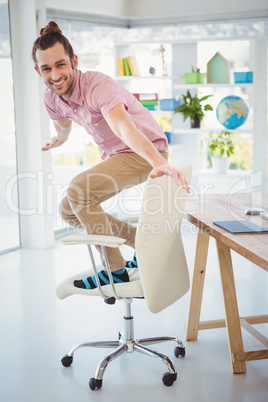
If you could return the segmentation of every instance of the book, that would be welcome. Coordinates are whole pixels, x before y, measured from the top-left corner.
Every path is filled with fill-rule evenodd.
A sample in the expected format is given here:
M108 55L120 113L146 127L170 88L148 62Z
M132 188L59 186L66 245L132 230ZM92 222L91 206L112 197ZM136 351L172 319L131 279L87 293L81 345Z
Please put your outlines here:
M128 76L133 75L131 73L127 59L128 58L123 58L124 74L126 76Z
M140 100L140 103L144 106L149 106L147 105L154 106L158 104L158 101L156 100Z
M158 100L158 94L156 93L143 93L139 94L139 100Z
M151 93L153 94L147 93L149 94L141 93L133 93L134 97L135 96L137 100L142 101L158 101L158 94L156 93Z
M123 58L118 58L117 61L117 75L120 76L124 76L124 69L123 62Z
M145 108L151 111L156 110L156 109L155 105L143 105Z
M127 56L127 61L130 69L131 75L137 76L141 74L140 73L137 63L136 57L134 56L129 56L128 58Z

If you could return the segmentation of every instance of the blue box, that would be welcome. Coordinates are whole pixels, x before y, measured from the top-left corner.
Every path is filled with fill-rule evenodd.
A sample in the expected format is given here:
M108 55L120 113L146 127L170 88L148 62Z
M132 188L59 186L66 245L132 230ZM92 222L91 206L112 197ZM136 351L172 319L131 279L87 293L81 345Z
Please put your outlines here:
M253 81L253 72L251 71L247 72L234 72L234 82L237 83L252 83Z
M181 101L179 100L174 99L176 98L173 98L169 99L161 99L159 100L160 106L160 110L167 111L174 111L181 103Z
M171 137L172 133L170 132L164 132L165 136L166 135L168 142L169 145L171 142Z

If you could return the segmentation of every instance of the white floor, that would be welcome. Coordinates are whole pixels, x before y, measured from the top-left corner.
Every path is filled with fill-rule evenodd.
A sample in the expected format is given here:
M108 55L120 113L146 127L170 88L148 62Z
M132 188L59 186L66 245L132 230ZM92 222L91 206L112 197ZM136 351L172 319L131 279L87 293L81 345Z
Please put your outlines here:
M0 324L1 351L0 360L0 402L86 402L91 401L166 402L170 401L193 402L268 402L268 360L247 362L247 374L233 375L231 368L226 329L201 331L197 342L185 342L186 357L177 359L173 355L174 344L168 342L154 347L171 357L178 371L178 380L170 387L165 387L161 380L166 368L160 361L137 353L123 355L108 367L104 377L103 388L98 391L91 391L88 386L88 379L93 376L99 360L106 352L101 349L80 349L75 356L73 364L70 368L64 368L59 360L76 343L93 340L116 339L122 323L123 303L118 301L114 306L106 305L101 299L75 296L61 301L56 298L55 291L57 283L76 272L84 271L88 264L87 246L62 246L59 242L53 250L31 250L23 249L0 256ZM268 274L237 255L233 255L240 315L268 314ZM174 305L156 315L150 313L141 299L133 302L137 338L164 335L175 335L184 341L184 325L186 321L189 297L189 293ZM214 244L212 240L210 250L201 319L224 318L224 308ZM187 232L187 227L183 236L190 272L193 267L195 240L195 234ZM265 348L250 336L243 332L246 350ZM258 329L268 336L267 325L259 325ZM133 252L125 246L124 255L128 258Z

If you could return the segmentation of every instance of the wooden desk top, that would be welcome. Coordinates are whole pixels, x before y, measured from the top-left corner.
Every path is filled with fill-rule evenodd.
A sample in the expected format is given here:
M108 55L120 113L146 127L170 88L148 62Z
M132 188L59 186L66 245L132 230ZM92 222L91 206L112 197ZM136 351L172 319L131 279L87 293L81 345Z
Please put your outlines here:
M259 207L268 210L268 194L263 194L261 200L259 194L241 193L236 194L196 195L188 196L185 211L185 218L199 228L211 236L220 241L235 251L255 264L268 271L268 234L238 234L234 235L223 229L213 224L213 221L230 220L248 220L253 223L268 229L268 220L263 219L259 216L249 216L245 214L245 210L251 207Z

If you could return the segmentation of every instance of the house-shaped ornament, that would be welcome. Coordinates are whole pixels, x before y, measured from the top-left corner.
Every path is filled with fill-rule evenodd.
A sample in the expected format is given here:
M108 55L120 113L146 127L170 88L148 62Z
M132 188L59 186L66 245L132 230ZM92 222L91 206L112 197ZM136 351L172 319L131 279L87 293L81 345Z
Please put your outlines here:
M224 58L219 51L208 61L207 66L207 83L229 83L229 61Z

